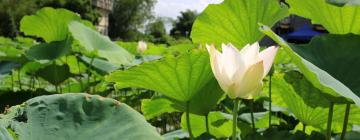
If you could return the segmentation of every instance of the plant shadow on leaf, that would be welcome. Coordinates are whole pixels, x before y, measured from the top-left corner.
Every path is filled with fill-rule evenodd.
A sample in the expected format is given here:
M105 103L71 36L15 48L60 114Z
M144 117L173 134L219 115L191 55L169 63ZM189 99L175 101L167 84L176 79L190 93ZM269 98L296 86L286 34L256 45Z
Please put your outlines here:
M318 89L313 87L312 85L309 81L307 81L303 75L300 72L296 71L288 71L290 72L286 72L284 76L285 81L291 85L293 89L294 89L298 96L302 98L305 104L313 108L318 107L322 107L326 108L328 107L330 102L328 100L324 100L324 98L320 95L321 91ZM314 88L308 88L311 87L312 87Z
M269 27L260 24L260 30L267 35L284 48L284 49L292 59L299 69L312 84L314 86L319 89L324 93L322 95L332 102L341 104L354 103L360 107L360 87L356 84L360 82L360 77L358 73L360 70L360 54L358 53L360 50L360 36L351 34L341 35L333 35L331 34L314 37L309 44L301 45L290 45L285 41L274 33Z

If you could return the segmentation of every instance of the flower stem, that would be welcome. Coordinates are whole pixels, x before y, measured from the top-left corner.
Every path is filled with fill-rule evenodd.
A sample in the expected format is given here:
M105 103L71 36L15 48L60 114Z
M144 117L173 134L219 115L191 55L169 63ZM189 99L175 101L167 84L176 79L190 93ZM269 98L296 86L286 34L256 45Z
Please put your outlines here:
M84 89L84 87L82 82L81 73L80 62L79 61L80 57L78 57L76 58L77 62L78 71L80 76L79 77L80 87L82 92Z
M233 114L233 129L232 136L232 140L236 140L236 135L237 125L238 111L239 100L237 97L234 101Z
M190 103L188 100L186 103L186 119L187 127L190 139L191 140L195 139L194 138L193 134L192 133L190 122L190 117L189 113L190 107Z
M303 124L303 131L305 134L306 130L306 124Z
M327 130L327 137L326 138L327 140L331 140L331 127L332 123L333 111L334 103L332 102L330 102L329 111L328 115Z
M11 78L11 83L12 91L15 91L14 86L14 71L12 71Z
M209 123L208 120L209 122L208 117L208 113L205 117L206 133L207 132L210 136Z
M19 85L19 89L22 90L22 86L21 77L21 69L19 67L18 74L18 79Z
M350 109L350 104L346 104L345 117L344 118L343 127L341 135L340 140L344 140L345 138L346 131L348 122L349 115Z
M254 114L254 100L252 99L251 98L250 102L249 106L250 104L251 117L252 127L255 132L255 127Z
M271 83L272 77L271 73L269 76L269 129L271 126L271 119L272 115L271 117L272 109L272 98L271 91L271 87L272 81Z

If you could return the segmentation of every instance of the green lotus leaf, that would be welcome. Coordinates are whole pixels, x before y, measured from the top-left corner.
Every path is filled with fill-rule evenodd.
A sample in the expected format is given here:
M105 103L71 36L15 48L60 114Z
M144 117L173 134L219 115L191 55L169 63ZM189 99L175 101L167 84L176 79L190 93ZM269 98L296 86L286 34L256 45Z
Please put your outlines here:
M294 115L301 123L306 125L315 127L321 130L326 130L327 119L329 110L330 101L322 97L323 92L313 86L300 72L294 71L283 73L277 73L273 76L272 81L272 96L273 104L275 104L289 109L289 113ZM333 131L341 132L345 111L345 105L335 105L333 114L332 125ZM360 114L360 108L356 107L355 105L351 105L349 121L349 124L359 124Z
M225 116L224 116L222 112L210 112L208 115L208 122L210 134L216 137L217 138L221 138L230 137L232 133L232 120L230 120ZM205 116L201 116L192 114L190 114L190 119L192 131L194 136L197 137L204 133L206 133L206 121ZM181 121L181 125L184 130L187 130L186 119L186 117L185 112L182 116Z
M59 85L72 76L73 76L70 72L69 66L64 64L65 65L60 65L52 64L45 67L38 69L36 73L36 76L38 76L42 78L47 81L53 85Z
M217 84L216 80L212 80L204 87L190 100L189 112L195 114L203 116L206 116L218 103L222 98L223 96L221 88ZM159 116L164 113L181 112L185 112L186 110L186 102L183 102L175 100L170 98L162 97L155 97L157 98L150 99L146 99L142 100L142 110L146 119L150 119Z
M130 87L143 88L153 90L158 92L173 100L177 104L176 102L181 102L182 105L189 101L191 107L190 111L199 114L206 115L217 103L223 96L223 93L217 83L212 73L209 61L209 56L204 50L194 50L194 51L177 56L170 56L158 61L147 62L143 64L124 71L115 71L105 78L107 82L116 82L116 88L125 88Z
M315 37L308 45L290 45L281 38L271 31L271 29L266 26L261 26L261 30L285 49L285 50L308 80L317 88L321 90L326 98L336 103L345 103L349 101L353 102L358 106L360 106L360 87L356 84L360 82L360 77L358 73L360 70L360 55L356 52L360 52L360 36L350 34L344 35L327 35ZM343 99L345 96L347 100Z
M7 127L12 128L18 136L19 140L65 140L69 139L84 140L112 140L116 139L127 140L131 140L135 139L140 140L159 140L163 139L150 124L146 122L143 116L128 106L115 100L109 98L105 98L95 95L83 94L79 93L77 94L63 94L37 97L27 101L22 105L16 107L15 113L10 112L4 115L0 115L0 122L6 119L8 123Z
M66 39L69 33L68 28L68 23L73 20L77 21L81 20L80 16L68 10L64 9L55 9L47 7L41 9L34 15L28 16L24 16L21 21L20 24L20 31L25 33L23 34L28 35L44 38L43 39L48 43L49 43L53 41L61 41Z
M39 44L34 46L25 53L25 54L29 59L36 60L54 60L71 52L71 43L72 43L71 39L65 39L67 40L53 42L49 43L45 43Z
M199 15L194 23L192 30L191 35L193 42L203 44L209 43L210 44L214 43L214 44L218 45L222 43L233 43L236 47L241 48L247 44L256 42L260 40L264 35L258 30L257 23L260 22L270 26L274 25L277 21L287 16L288 12L287 7L281 6L277 0L225 0L220 4L211 4Z
M135 57L123 48L119 46L115 43L111 41L108 37L102 35L96 31L90 28L79 22L73 21L68 26L71 33L74 38L79 41L82 46L89 52L96 52L98 56L106 59L110 62L116 65L126 65L130 64L133 60L134 58Z
M289 9L290 13L291 13L311 19L313 23L320 24L324 26L330 33L335 34L345 34L349 33L360 34L360 20L360 14L358 14L360 11L360 6L346 6L340 7L329 4L324 0L287 0L291 8Z
M90 58L85 56L81 56L80 59L86 63L86 64L90 66L88 67L96 68L94 69L101 73L109 73L115 70L120 68L120 67L113 64L107 61L102 59L94 58L92 63L91 61L92 61L91 59L93 58Z

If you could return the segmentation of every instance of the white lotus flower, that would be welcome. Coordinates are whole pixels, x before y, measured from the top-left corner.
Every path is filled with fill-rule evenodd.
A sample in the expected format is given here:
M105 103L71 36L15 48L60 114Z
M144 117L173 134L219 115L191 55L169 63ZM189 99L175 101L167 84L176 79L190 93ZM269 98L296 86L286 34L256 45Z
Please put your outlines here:
M146 51L147 50L147 46L146 42L142 41L139 41L138 44L137 51L138 53L142 53Z
M209 46L209 45L206 46L210 55L210 59L212 70L219 84L224 91L229 97L233 99L235 98L252 99L259 93L262 87L262 80L267 74L270 70L275 57L277 51L277 47L273 46L266 49L259 53L259 49L260 47L258 43L255 43L251 45L247 45L240 51L231 44L226 45L222 43L222 53L217 50L213 45Z

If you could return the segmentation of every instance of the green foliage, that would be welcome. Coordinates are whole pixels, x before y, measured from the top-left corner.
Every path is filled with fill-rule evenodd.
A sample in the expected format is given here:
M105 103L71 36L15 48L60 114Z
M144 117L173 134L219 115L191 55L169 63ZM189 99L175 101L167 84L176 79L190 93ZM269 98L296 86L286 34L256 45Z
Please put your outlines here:
M277 21L287 16L288 15L286 7L281 7L277 0L226 0L220 4L213 4L208 6L203 13L201 13L194 23L192 30L191 36L192 40L196 43L205 44L213 44L219 45L222 43L231 43L237 47L237 48L241 48L247 44L256 42L260 40L264 36L258 29L257 23L260 22L270 26L274 25Z
M44 96L34 98L27 101L21 106L16 106L12 111L4 115L0 115L0 123L6 127L9 127L17 133L19 137L19 140L27 140L50 139L60 140L67 139L101 139L106 140L121 139L128 140L132 139L147 140L157 140L162 139L153 127L145 121L141 115L126 105L115 100L101 97L96 95L80 94L68 94Z
M117 66L105 60L101 59L95 58L92 60L90 59L93 59L85 56L81 56L81 60L83 60L86 64L90 65L90 67L94 68L99 71L97 72L104 73L109 73L117 69L119 69L119 66Z
M34 0L28 1L30 0L2 0L0 3L0 19L1 17L0 24L0 34L1 36L14 37L19 34L18 27L19 27L19 23L22 17L28 14L31 14L35 12L38 8Z
M55 60L60 57L69 54L71 51L71 46L72 40L70 39L66 39L62 41L53 42L49 43L45 43L39 44L34 46L25 53L25 54L29 59L34 60Z
M184 131L191 127L196 139L229 139L233 123L231 119L233 101L224 95L212 73L208 54L204 48L205 43L218 45L222 43L232 43L240 48L246 44L258 41L264 36L257 28L257 23L262 22L268 25L272 25L282 18L288 15L288 8L281 6L277 0L226 0L220 4L212 4L198 17L191 33L191 27L197 15L191 11L183 12L174 25L173 33L178 41L166 34L162 19L152 20L151 10L155 0L115 0L115 12L110 16L111 24L110 34L115 38L125 40L147 40L147 49L141 53L137 52L138 42L114 42L96 32L90 22L82 20L79 15L64 9L43 8L34 15L24 17L21 23L21 30L26 35L36 37L36 41L28 38L18 37L12 39L0 37L0 112L5 111L0 116L0 139L18 139L22 140L45 139L163 139L156 131L160 132L167 139L187 139L190 133ZM308 44L300 45L288 44L275 34L266 26L260 26L262 31L280 44L271 77L265 77L263 95L272 91L271 100L265 95L255 99L253 109L246 99L240 104L236 131L240 132L236 137L246 140L280 139L289 140L321 140L326 138L320 133L325 133L330 104L335 102L332 118L332 137L338 140L346 113L345 104L349 105L350 111L348 120L347 131L357 131L360 118L360 89L358 85L360 81L358 74L360 63L359 51L360 37L349 32L357 33L357 7L348 5L337 7L318 0L310 1L289 0L291 12L310 18L315 23L323 24L330 32L343 35L330 34L316 37ZM48 0L36 4L62 6L68 5L81 11L92 1L86 0ZM144 114L144 117L126 105L111 99L85 94L67 94L85 92L118 99ZM9 5L13 1L3 0L9 7L5 7L0 3L0 15L10 13L2 11L16 8L16 5ZM8 17L16 17L22 13L22 6L18 10ZM188 126L183 112L190 112L190 122ZM347 133L346 138L358 138L358 133ZM255 127L251 129L252 109L254 113ZM64 93L57 95L34 97L55 93ZM17 18L3 21L16 23ZM188 38L190 31L195 44ZM146 120L158 128L156 130ZM149 23L145 28L143 23ZM144 28L145 33L140 32Z
M165 27L164 22L162 19L158 18L153 22L149 23L146 27L145 34L149 35L150 37L149 41L155 43L167 43L167 36Z
M221 112L211 112L206 116L200 116L191 114L190 116L191 128L193 129L193 133L195 137L197 137L204 133L207 133L206 126L206 117L208 117L208 122L209 130L210 134L216 137L217 138L223 138L231 136L232 126L232 121L225 117L223 113ZM188 129L187 128L186 123L186 117L185 112L182 116L181 121L181 125L184 130Z
M0 3L0 36L15 37L20 34L19 33L18 29L20 25L20 21L24 16L28 15L33 14L38 10L44 7L63 8L73 11L81 15L82 18L89 20L93 22L97 22L99 15L97 9L93 8L92 0L2 0Z
M43 38L47 43L49 43L53 41L60 41L65 40L68 36L68 29L67 24L74 20L80 21L80 17L74 13L65 9L63 9L43 8L36 13L36 15L26 16L21 20L20 31L24 32L25 35L30 35Z
M145 22L153 18L152 11L153 8L156 1L157 0L113 0L114 4L113 11L109 16L109 36L112 38L121 39L127 41L135 40L139 40L144 38L142 34L137 29L142 28Z
M93 23L99 22L98 21L98 19L100 15L99 12L94 6L93 0L35 0L37 5L39 5L39 7L45 7L62 8L67 9L74 12L79 14L82 18L90 21Z
M108 82L116 82L116 87L119 88L134 87L150 89L161 93L168 97L181 101L185 102L189 101L210 81L214 79L211 70L207 53L202 51L195 51L192 53L188 53L178 57L170 56L165 59L156 62L150 63L146 63L138 67L132 68L126 71L117 71L106 77Z
M294 71L291 71L284 74L275 74L273 78L273 82L272 86L273 90L273 103L275 104L289 109L289 113L294 115L303 124L325 130L328 115L329 107L330 102L322 97L321 94L325 94L318 89L313 86L310 82L305 79L305 77L298 72ZM336 105L334 109L333 124L334 131L340 132L341 128L341 125L343 122L345 111L345 106ZM355 124L360 124L356 121L360 118L360 110L355 106L351 106L351 117L349 118L349 122Z
M71 22L69 25L69 29L73 37L84 47L86 51L97 54L99 57L106 58L109 62L119 66L122 65L127 65L131 63L131 62L134 58L134 56L129 53L124 49L113 42L107 37L104 36L92 29L79 22Z
M66 80L73 75L70 72L68 65L60 65L52 64L50 65L45 67L38 70L37 69L36 75L42 78L52 84L57 86L64 82Z
M320 24L324 26L330 33L335 34L345 34L349 33L360 34L360 25L358 24L360 21L360 14L358 14L360 7L358 6L349 6L347 5L342 7L338 7L333 5L328 4L325 0L286 0L291 5L290 12L297 15L305 17L311 19L313 23Z
M191 29L196 18L197 18L198 14L196 11L187 10L185 11L180 12L181 15L177 17L177 20L173 22L173 27L170 32L170 35L176 38L185 37L187 38L190 37Z
M327 35L314 38L310 44L297 46L288 44L274 33L266 26L261 26L262 31L282 46L292 59L292 60L299 68L308 80L317 88L324 92L323 96L335 103L346 103L347 101L341 98L344 96L359 106L360 104L359 89L356 85L360 79L357 75L359 70L358 66L360 66L359 62L360 56L355 53L359 51L359 36L349 34L347 35ZM345 62L352 62L350 63L343 63Z
M195 95L189 102L190 106L189 108L189 112L195 114L203 116L206 116L219 102L224 97L220 88L217 84L217 82L213 79L199 91L195 94ZM149 119L162 115L164 113L181 112L185 112L186 110L186 102L182 101L180 101L166 97L154 97L156 98L142 100L142 110L146 118ZM161 106L161 109L158 108ZM201 102L198 101L201 100Z

